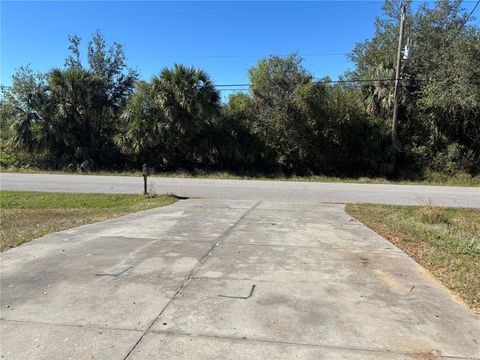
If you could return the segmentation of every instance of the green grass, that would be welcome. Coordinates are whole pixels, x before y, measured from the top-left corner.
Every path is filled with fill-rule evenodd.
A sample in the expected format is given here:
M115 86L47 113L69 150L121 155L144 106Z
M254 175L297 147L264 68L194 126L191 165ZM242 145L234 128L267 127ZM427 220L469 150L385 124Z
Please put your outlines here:
M448 175L432 172L427 173L419 179L415 180L394 180L381 177L356 177L352 178L344 177L333 177L317 175L309 176L286 176L282 174L238 174L233 172L211 171L195 170L197 171L187 171L161 172L150 175L156 177L165 177L213 179L248 180L261 180L266 181L270 180L281 181L327 182L374 184L430 185L449 186L469 186L480 187L480 175L474 176L464 173L453 175ZM33 173L56 174L94 175L115 176L141 176L141 172L131 171L100 171L76 173L65 171L58 171L42 170L27 168L2 168L0 172L13 173Z
M461 297L466 304L476 310L480 310L480 210L468 209L439 208L428 204L422 207L396 206L361 204L357 205L349 204L347 208L347 212L389 240L415 259L419 263L426 268L445 285Z
M59 231L86 224L101 221L134 212L167 205L177 201L173 196L165 195L154 196L111 194L88 194L32 192L0 191L0 220L1 224L0 235L0 250L4 250L52 232Z

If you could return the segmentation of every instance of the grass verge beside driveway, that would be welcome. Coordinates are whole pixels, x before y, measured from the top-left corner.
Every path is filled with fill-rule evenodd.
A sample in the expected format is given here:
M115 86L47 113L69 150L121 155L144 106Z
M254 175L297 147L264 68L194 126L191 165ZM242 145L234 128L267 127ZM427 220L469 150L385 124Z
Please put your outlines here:
M480 210L468 209L439 208L429 204L422 207L360 204L350 204L345 208L348 213L375 231L389 240L408 254L440 280L447 287L462 298L464 302L476 311L480 313Z
M108 194L89 194L34 192L6 191L0 191L0 250L4 250L47 234L86 224L102 221L130 213L171 204L176 201L175 197L167 195L150 196L138 195Z

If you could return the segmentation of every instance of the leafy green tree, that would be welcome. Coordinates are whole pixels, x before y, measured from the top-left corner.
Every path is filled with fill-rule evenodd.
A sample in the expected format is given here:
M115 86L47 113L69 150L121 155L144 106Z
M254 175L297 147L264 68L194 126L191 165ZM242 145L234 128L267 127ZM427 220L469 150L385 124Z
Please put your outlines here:
M248 103L252 109L251 132L263 142L269 164L274 165L276 170L299 174L354 175L378 175L388 171L387 161L389 150L388 125L377 118L378 115L389 111L388 106L390 89L381 82L372 85L377 87L372 93L372 109L365 106L361 87L344 84L333 85L327 77L315 82L312 77L303 67L299 58L294 54L284 58L274 57L260 60L257 67L250 69L252 95ZM388 69L377 67L378 76L387 76Z
M418 40L426 43L418 48L419 59L414 59L409 71L420 73L422 77L430 79L421 88L421 96L418 100L419 110L430 126L432 140L436 151L439 146L443 147L441 157L445 157L458 165L457 169L480 173L480 31L478 27L466 25L462 30L458 29L467 17L460 7L459 1L451 3L441 3L434 9L424 9L419 18L415 31L422 35ZM444 163L440 163L439 168L450 166ZM451 151L453 145L456 151Z
M86 66L81 63L81 39L75 35L69 37L70 44L69 49L72 53L67 58L65 63L67 68L74 68L85 69L97 77L102 82L102 90L105 95L104 99L103 114L103 126L102 131L108 131L110 138L114 136L120 126L118 122L120 114L125 106L133 90L135 82L138 77L137 72L129 68L126 63L126 56L122 45L115 42L112 45L108 46L101 32L97 30L93 35L87 46L87 64Z
M97 30L93 35L88 44L88 67L90 71L102 80L105 94L107 95L107 104L110 110L114 110L116 114L125 104L133 90L134 84L138 77L138 73L127 67L126 60L126 56L122 45L115 42L110 46L107 45L101 32ZM73 41L71 48L75 49L78 46Z
M312 81L312 77L302 65L302 60L295 54L286 57L274 56L259 60L257 65L249 69L250 86L252 95L252 105L256 114L252 129L257 136L262 139L265 145L265 157L272 163L269 171L276 171L283 170L292 171L296 160L300 155L300 147L295 135L305 124L305 119L298 119L299 115L294 110L293 97L299 86L308 84Z
M281 106L284 101L288 100L295 90L298 85L308 83L312 80L312 76L302 65L302 60L297 54L292 54L286 57L276 56L274 55L264 59L259 60L258 64L248 70L249 75L251 92L257 100L270 107Z
M457 170L464 170L474 173L480 171L479 127L480 87L479 77L480 55L480 35L478 27L466 21L468 15L462 8L462 1L458 0L453 1L441 0L432 5L424 3L415 9L407 2L406 38L409 38L413 46L413 57L405 61L402 68L401 95L399 114L399 136L403 161L401 165L405 171L417 172L423 167L436 163L435 170L441 170L448 165L444 162L436 162L435 157L458 163ZM393 74L398 34L399 7L396 1L386 0L384 7L384 16L376 20L376 29L373 38L357 45L350 56L356 67L351 77L369 79L382 75L377 69L388 69ZM384 83L365 84L363 88L365 96L366 106L370 113L390 121L392 108L393 87ZM456 151L450 151L451 145L455 147ZM451 158L448 153L456 155Z
M90 169L96 167L113 167L120 160L113 139L120 128L118 119L120 111L130 95L137 74L127 68L123 48L115 43L108 49L101 34L97 31L88 45L89 54L88 66L82 66L80 59L80 38L76 36L70 37L70 49L72 53L66 60L66 69L54 69L45 74L35 74L27 67L21 67L14 76L12 89L5 95L5 101L13 110L15 135L13 140L18 147L34 153L45 152L50 159L50 166L77 169Z
M266 157L267 152L262 138L260 138L254 128L255 124L255 114L251 96L242 92L237 92L230 95L226 104L222 107L220 116L213 119L213 141L216 158L216 166L222 169L237 171L248 173L265 170L273 159Z
M381 118L370 115L364 105L363 95L356 87L343 84L338 84L330 87L328 112L332 120L333 129L331 133L332 143L331 162L332 173L350 176L377 176L391 173L390 156L390 126Z
M331 96L331 87L328 83L329 79L325 78L318 82L314 81L312 76L302 65L302 60L295 54L285 57L273 56L260 60L257 66L249 70L255 119L252 128L254 133L265 142L266 158L271 159L270 163L274 166L273 170L299 174L328 173L334 173L334 125L335 119L332 115L329 103Z

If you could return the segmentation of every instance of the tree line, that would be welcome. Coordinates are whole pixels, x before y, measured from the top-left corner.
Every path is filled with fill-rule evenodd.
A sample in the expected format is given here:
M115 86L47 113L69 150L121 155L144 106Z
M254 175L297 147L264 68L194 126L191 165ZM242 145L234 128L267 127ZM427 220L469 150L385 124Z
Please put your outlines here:
M96 170L115 170L138 169L145 162L159 171L184 170L225 170L243 173L275 173L307 175L420 177L428 170L451 174L465 172L475 175L480 173L480 30L469 22L460 1L438 1L434 6L422 5L414 8L407 2L407 35L413 45L413 56L403 63L397 146L392 146L391 125L399 11L396 1L387 0L384 5L384 15L376 20L374 37L357 44L349 55L355 67L336 82L328 78L316 79L303 65L298 54L266 57L248 70L250 91L233 93L223 103L219 91L207 73L201 69L177 64L164 69L149 81L139 80L139 74L128 67L123 47L118 43L107 44L98 30L87 44L87 64L81 62L81 40L76 36L70 37L70 52L64 67L37 74L28 67L20 67L13 77L11 89L3 89L0 101L1 129L1 166L27 166L49 169ZM392 162L394 154L397 162L394 170Z

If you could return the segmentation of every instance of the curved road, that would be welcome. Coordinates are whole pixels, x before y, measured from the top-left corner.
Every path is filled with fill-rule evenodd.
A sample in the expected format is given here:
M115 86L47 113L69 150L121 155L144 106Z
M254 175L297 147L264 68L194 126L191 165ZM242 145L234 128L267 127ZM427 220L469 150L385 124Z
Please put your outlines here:
M171 193L183 197L192 197L239 200L308 201L343 203L370 203L404 205L423 205L430 201L435 205L453 207L467 207L480 208L480 187L425 186L417 185L367 184L275 181L235 180L196 179L151 177L149 181L150 190L159 193ZM143 189L143 181L141 177L119 176L71 175L37 174L1 173L1 190L16 190L68 192L103 193L141 193Z

